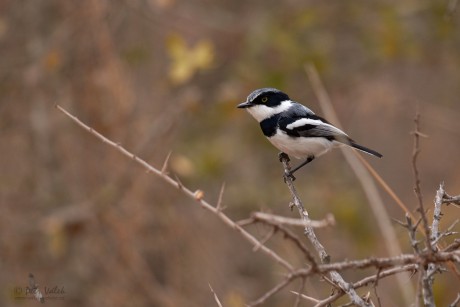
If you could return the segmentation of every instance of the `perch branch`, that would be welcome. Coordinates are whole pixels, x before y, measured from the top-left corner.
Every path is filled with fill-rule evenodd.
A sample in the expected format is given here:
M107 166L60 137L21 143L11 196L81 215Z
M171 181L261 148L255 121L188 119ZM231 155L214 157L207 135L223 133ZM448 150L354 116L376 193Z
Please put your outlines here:
M360 306L369 306L356 292L342 277L337 271L330 271L329 274L333 283L337 286L348 295L350 299L355 305ZM319 255L322 263L330 263L330 257L327 253L324 247L317 238L313 228L307 225L304 229L305 229L305 234L309 240L312 244ZM302 219L308 223L310 221L308 213L305 209L301 200L297 193L291 177L285 176L285 181L290 191L294 204L297 208L300 215ZM291 169L289 162L289 158L286 154L281 154L280 159L283 165L285 173L289 173Z

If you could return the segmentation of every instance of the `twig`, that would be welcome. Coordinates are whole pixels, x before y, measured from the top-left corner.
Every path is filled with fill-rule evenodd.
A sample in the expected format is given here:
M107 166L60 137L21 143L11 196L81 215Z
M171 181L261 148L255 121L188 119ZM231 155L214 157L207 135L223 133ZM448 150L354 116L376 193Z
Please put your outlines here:
M366 277L359 281L354 283L353 287L357 289L375 283L377 279L382 279L389 276L404 272L412 272L412 273L416 272L418 266L414 264L408 264L410 265L399 266L401 267L396 267L380 271L380 273L370 276Z
M298 273L292 273L287 276L283 280L270 290L268 291L258 299L247 305L249 306L257 306L262 304L269 298L280 291L297 278L298 278L302 275L301 274L297 272Z
M418 226L421 221L421 218L417 221L415 225L412 222L412 220L408 213L407 215L406 213L406 220L407 224L403 225L408 231L411 244L412 247L416 253L416 254L420 254L420 250L418 246L419 242L420 243L416 238L416 233Z
M460 195L455 196L451 196L446 193L444 193L443 199L443 203L450 204L460 205Z
M377 272L375 282L373 284L373 288L375 296L377 300L378 305L379 307L383 306L381 304L380 296L379 298L377 287L380 276L380 274L382 270L380 267Z
M316 272L317 263L313 255L309 250L302 242L298 236L289 229L280 224L273 223L272 215L260 212L256 212L251 215L251 219L245 220L238 222L239 225L246 225L258 222L268 225L273 227L271 232L267 235L267 239L271 238L272 235L277 231L284 233L284 237L290 240L295 244L297 248L303 252L307 260L312 266L312 267ZM265 242L266 240L265 238L259 242ZM271 217L266 218L268 215ZM259 218L261 216L264 218Z
M302 251L310 265L312 266L312 270L315 271L317 270L317 265L318 265L313 255L309 250L302 242L298 236L296 235L291 231L283 226L279 225L280 226L276 226L279 231L283 232L284 236L294 242L295 245Z
M418 210L421 217L425 240L426 247L430 253L434 254L436 250L432 243L432 235L430 235L430 231L426 214L424 207L420 183L419 173L417 165L417 159L420 152L420 136L423 136L420 131L420 114L417 108L415 119L414 117L415 129L412 133L414 136L414 144L412 158L412 168L414 176L414 190L418 203ZM425 306L434 306L434 298L432 286L434 272L436 271L436 267L433 263L429 263L426 268L422 266L421 274L420 278L422 295ZM436 230L436 239L437 237L437 228Z
M216 208L218 211L222 211L224 208L222 206L223 196L225 188L225 182L224 182L221 187L219 194L217 203Z
M161 173L163 174L167 174L167 170L171 154L172 154L171 150L166 157L162 167L161 169Z
M259 241L253 236L232 220L226 215L222 211L218 211L217 208L208 203L206 200L202 199L197 200L194 192L189 189L176 180L166 174L164 174L159 170L133 154L120 145L108 139L104 136L80 121L80 120L58 105L56 105L56 108L71 119L78 125L105 143L114 148L127 157L131 158L145 169L161 178L166 182L182 191L187 196L192 199L197 201L205 209L215 214L227 225L241 234L249 242L254 245L258 245ZM279 264L286 268L291 273L294 269L290 263L275 252L267 247L263 245L260 248L261 251L273 259Z
M448 306L451 307L457 307L457 306L460 302L460 293L458 293L456 299Z
M300 305L300 301L302 296L302 292L305 285L305 278L302 278L297 297L296 296L296 300L294 304L294 307L298 307Z
M373 267L382 269L385 268L389 268L400 265L412 264L425 265L431 262L436 263L444 263L450 261L460 263L460 251L453 252L439 252L434 254L424 253L420 255L412 254L404 254L392 257L372 258L368 258L360 260L351 260L327 264L322 264L318 265L317 272L324 273L331 271L341 271L349 269L363 269Z
M414 120L415 125L415 129L412 133L414 136L414 145L412 157L412 168L414 176L414 191L416 195L418 202L418 210L421 216L422 220L422 224L426 241L426 247L432 251L431 243L430 238L430 232L428 224L428 220L426 214L423 203L423 198L421 190L420 183L419 173L417 165L417 159L420 152L420 136L424 135L420 133L420 114L418 108Z
M218 306L219 307L223 307L217 295L213 289L211 285L212 284L208 284L211 291Z
M301 293L302 292L290 291L292 293L298 296L299 297L314 303L316 303L320 302L319 300L314 298Z
M460 239L455 239L453 243L452 243L448 246L444 248L443 252L448 252L453 251L459 248L460 248Z
M276 228L272 228L272 230L268 233L267 234L263 239L259 241L259 244L254 246L253 248L253 252L255 252L262 246L271 239L276 232Z
M412 271L416 270L417 266L416 264L410 264L401 267L397 267L381 271L379 275L379 279L383 279L383 278L397 274L403 272ZM317 303L314 307L321 307L330 305L333 302L337 300L345 294L342 290ZM353 288L357 289L368 285L375 282L377 275L372 275L361 280L357 282L353 283Z
M335 225L335 220L333 214L328 214L325 219L321 220L311 220L307 223L305 220L285 217L262 212L255 212L251 214L252 218L257 221L264 221L269 223L272 225L285 225L305 227L307 225L313 228L321 228Z

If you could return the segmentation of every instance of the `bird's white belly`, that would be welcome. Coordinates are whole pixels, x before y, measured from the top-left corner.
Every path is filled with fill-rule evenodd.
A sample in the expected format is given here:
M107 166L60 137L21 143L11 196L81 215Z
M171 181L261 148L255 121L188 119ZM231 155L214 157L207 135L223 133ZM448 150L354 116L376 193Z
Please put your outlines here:
M309 156L313 156L317 157L325 153L332 148L336 146L336 142L331 142L325 138L319 137L291 137L284 133L279 131L273 136L267 139L277 148L283 152L287 154L296 158L301 159L305 158Z

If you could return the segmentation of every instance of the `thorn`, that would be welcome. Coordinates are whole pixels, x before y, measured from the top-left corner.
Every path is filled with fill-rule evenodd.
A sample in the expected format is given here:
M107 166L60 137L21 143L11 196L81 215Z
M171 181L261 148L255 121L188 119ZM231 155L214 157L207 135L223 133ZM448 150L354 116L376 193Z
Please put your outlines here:
M369 291L367 294L362 297L365 302L368 303L369 303L371 294Z
M161 170L161 172L163 175L168 174L166 172L169 162L170 157L172 153L172 151L170 151L166 157L162 167Z
M224 181L221 187L217 203L216 207L217 211L222 211L223 208L222 207L223 194L225 189L225 183Z
M395 218L391 218L392 221L400 225L405 228L409 227L408 226L408 225L399 220Z
M176 174L174 174L175 179L177 186L178 189L182 190L183 186L183 185L180 180Z
M430 137L428 135L423 133L419 131L413 131L409 134L414 135L421 137L426 138Z
M326 216L326 220L329 225L334 226L335 226L336 222L334 215L330 213L329 212Z
M211 291L214 296L214 298L218 306L218 307L222 307L222 304L219 299L217 295L212 287L210 283L208 283L209 287Z
M236 222L237 225L242 227L253 224L255 222L254 218L250 217L252 218L250 218L242 220Z

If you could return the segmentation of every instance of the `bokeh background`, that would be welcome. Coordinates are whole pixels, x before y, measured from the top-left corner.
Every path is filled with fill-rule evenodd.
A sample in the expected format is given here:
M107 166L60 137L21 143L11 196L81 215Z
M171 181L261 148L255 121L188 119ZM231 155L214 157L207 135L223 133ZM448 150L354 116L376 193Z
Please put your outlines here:
M64 301L47 302L60 306L216 306L207 284L211 284L225 306L242 306L275 285L286 271L262 254L255 252L239 235L171 187L88 134L55 109L54 104L62 105L89 125L159 168L170 151L170 168L190 189L203 189L207 200L216 202L222 182L226 183L224 202L227 214L234 220L244 219L256 209L293 217L297 216L288 209L289 193L281 179L282 169L277 159L277 151L264 139L256 122L245 112L234 107L254 89L269 86L278 87L320 114L320 107L303 68L308 62L316 66L346 132L361 143L383 153L384 159L365 157L411 209L416 209L411 168L413 119L418 105L420 111L422 131L430 137L422 139L419 163L425 206L431 206L438 183L445 180L447 193L460 194L460 37L457 1L281 1L138 0L20 1L4 0L0 2L0 260L0 306L32 305L38 302L15 300L12 290L29 285L27 275L32 272L40 286L65 288ZM319 219L332 212L338 221L336 227L318 231L318 235L335 261L389 255L358 181L339 150L320 158L298 173L297 187L313 219ZM438 304L445 305L456 297L460 282L449 271L436 278L435 293ZM379 282L379 293L384 306L404 305L394 277ZM278 237L267 244L292 262L302 265L302 254ZM267 301L266 306L291 306L296 298L287 290L299 290L298 283ZM330 286L314 278L304 288L309 295L320 298L329 295ZM404 214L382 190L389 216L402 220ZM457 208L447 208L441 224L444 228L460 216ZM404 229L394 226L404 252L411 252ZM352 281L374 272L347 272L344 277ZM258 237L263 237L268 229L260 226L249 228Z

